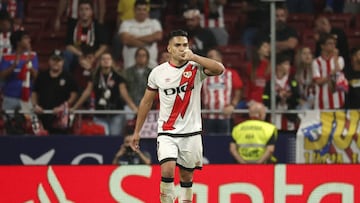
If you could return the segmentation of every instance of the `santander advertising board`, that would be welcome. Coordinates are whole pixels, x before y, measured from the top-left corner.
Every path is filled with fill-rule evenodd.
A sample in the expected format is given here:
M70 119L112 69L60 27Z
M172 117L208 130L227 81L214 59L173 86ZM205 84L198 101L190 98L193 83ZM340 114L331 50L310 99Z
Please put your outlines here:
M360 203L360 165L347 165L205 165L202 171L195 171L194 188L194 203L319 203ZM79 203L159 203L159 195L160 167L156 165L150 166L115 166L106 165L100 166L57 166L0 166L0 202L15 203L51 203L55 202L66 203L74 202ZM179 179L174 179L178 189Z

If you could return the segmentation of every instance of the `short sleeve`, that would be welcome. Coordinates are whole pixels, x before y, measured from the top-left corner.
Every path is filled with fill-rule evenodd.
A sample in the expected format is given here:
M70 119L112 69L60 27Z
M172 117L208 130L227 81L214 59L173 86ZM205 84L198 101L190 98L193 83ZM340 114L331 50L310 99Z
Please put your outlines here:
M162 31L162 27L159 21L155 19L152 20L153 28L154 29L153 32L155 32Z
M148 85L147 83L148 89L153 90L157 90L158 88L158 86L156 82L156 72L158 72L154 70L152 71L151 71L149 76L148 79Z
M130 25L129 20L125 20L125 21L121 23L119 30L118 34L119 32L119 34L129 32Z

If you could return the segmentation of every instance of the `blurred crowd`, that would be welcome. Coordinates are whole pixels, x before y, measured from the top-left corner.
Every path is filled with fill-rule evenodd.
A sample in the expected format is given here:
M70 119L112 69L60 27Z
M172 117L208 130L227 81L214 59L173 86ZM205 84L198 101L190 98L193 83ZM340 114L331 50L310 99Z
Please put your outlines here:
M0 4L0 72L2 116L2 134L74 134L125 135L130 133L141 98L147 86L147 78L152 69L159 64L168 62L170 56L166 51L167 35L172 29L184 29L189 33L190 47L195 53L223 62L227 70L220 76L208 78L204 81L202 95L203 109L210 111L204 114L204 135L230 135L233 127L248 119L247 115L233 113L238 109L248 109L253 103L262 103L267 109L271 109L271 96L275 94L275 109L285 111L271 118L277 128L283 130L297 130L300 120L297 114L285 112L291 110L328 109L360 109L360 14L360 0L289 0L276 6L276 58L275 75L271 75L270 50L270 20L269 3L258 0L188 0L184 1L166 0L61 0L51 2L44 0L2 0ZM104 113L75 114L78 110L100 110ZM271 79L275 80L275 92L270 91ZM44 4L46 12L37 8ZM119 109L124 113L110 113ZM154 110L158 108L155 101Z

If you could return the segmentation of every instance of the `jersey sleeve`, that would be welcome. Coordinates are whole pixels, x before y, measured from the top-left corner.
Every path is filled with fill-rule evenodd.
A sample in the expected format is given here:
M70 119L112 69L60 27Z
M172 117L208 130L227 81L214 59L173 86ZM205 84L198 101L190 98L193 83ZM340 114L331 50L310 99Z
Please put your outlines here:
M196 63L196 65L199 69L198 68L200 75L201 82L202 81L207 77L209 76L205 74L207 73L203 72L205 71L205 68L199 64Z
M154 70L150 72L150 74L148 78L148 82L147 87L149 90L157 90L158 88L158 86L156 82L156 72L157 72L154 68Z

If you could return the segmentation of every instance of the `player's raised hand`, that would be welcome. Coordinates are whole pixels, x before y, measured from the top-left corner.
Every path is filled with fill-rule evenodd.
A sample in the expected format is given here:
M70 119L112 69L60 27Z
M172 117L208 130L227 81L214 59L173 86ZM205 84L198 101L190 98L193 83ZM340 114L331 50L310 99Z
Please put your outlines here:
M188 48L186 49L185 49L183 54L182 57L183 55L183 60L184 60L188 61L193 60L195 54Z

